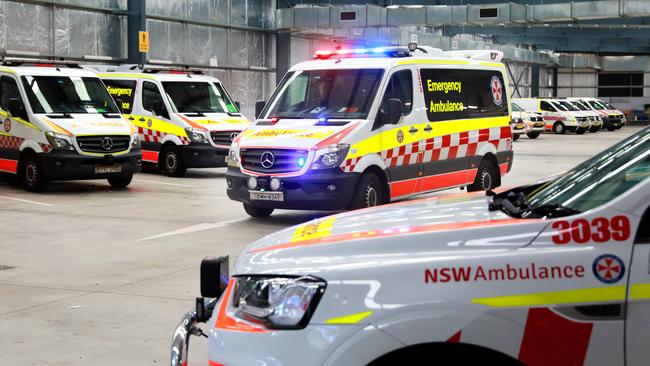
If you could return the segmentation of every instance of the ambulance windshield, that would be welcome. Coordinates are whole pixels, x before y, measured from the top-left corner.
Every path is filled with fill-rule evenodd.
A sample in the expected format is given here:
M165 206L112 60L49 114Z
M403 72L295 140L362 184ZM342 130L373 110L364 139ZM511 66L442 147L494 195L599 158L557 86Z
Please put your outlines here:
M282 118L305 119L327 118L336 119L362 119L366 118L372 105L384 72L382 69L341 69L337 70L319 70L297 71L287 75L271 102L270 107L265 114L265 118L277 117Z
M104 85L98 78L88 77L46 76L23 76L22 81L30 104L34 113L41 114L50 113L75 114L104 113L119 113L118 109Z
M181 113L238 113L238 109L223 88L218 84L214 84L206 82L189 82L183 81L175 82L163 82L163 87L172 102L176 112Z

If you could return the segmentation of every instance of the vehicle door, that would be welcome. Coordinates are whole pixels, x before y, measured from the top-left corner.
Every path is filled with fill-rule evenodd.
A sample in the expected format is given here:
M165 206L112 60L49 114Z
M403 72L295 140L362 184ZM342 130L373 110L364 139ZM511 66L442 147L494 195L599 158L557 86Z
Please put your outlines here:
M25 101L21 96L17 81L13 76L7 75L0 75L0 116L1 120L0 135L0 171L12 173L17 173L17 162L19 158L19 152L20 145L26 137L27 130L31 128L35 128L29 121Z
M138 128L141 134L142 141L143 161L157 162L162 140L168 133L181 136L185 135L184 129L172 123L170 117L169 110L164 100L162 92L158 84L151 81L144 80L141 84L140 102L141 106L139 115L133 115L131 120Z
M402 67L393 70L389 76L388 81L381 100L380 108L372 129L381 136L381 156L389 173L391 198L403 197L417 193L418 189L420 173L420 142L421 134L419 121L413 107L413 97L415 84L413 80L414 73L410 67ZM389 99L399 99L402 103L402 118L397 125L384 124L382 117L387 112L387 103Z

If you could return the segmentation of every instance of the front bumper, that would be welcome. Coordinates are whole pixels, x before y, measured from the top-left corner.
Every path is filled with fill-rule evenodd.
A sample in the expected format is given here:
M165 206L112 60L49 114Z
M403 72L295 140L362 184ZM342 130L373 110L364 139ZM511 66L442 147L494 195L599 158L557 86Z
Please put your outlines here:
M129 176L134 174L140 172L142 165L142 154L140 149L132 149L129 153L122 155L89 156L85 155L81 155L75 151L66 151L54 150L49 153L44 153L38 154L41 164L48 179L55 180L73 180L96 179L105 179L109 177L122 176ZM121 165L121 173L109 173L95 174L95 166L109 166L112 165Z
M283 202L251 200L247 182L250 176L242 173L240 169L235 167L229 167L226 174L227 188L227 194L230 199L260 207L269 208L305 210L322 210L329 211L346 209L351 202L359 178L361 173L345 173L338 168L310 171L304 175L286 178L278 177L282 182L284 198ZM271 177L258 177L258 183L260 187L267 187ZM325 187L333 185L337 188L332 192Z
M605 128L620 128L622 125L622 121L620 118L606 117L604 118L603 119L603 123L602 127Z
M200 168L223 167L227 166L226 157L228 153L228 149L215 147L209 144L193 144L179 146L185 166L188 168Z

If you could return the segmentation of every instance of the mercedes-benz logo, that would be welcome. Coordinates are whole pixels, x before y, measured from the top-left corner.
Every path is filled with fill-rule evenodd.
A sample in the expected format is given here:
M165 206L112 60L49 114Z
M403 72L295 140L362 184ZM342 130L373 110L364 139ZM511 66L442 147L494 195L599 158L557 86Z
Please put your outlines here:
M275 161L275 157L273 153L269 151L265 151L261 156L260 160L262 167L269 169L274 166Z
M104 150L111 150L113 147L113 140L109 137L104 137L102 140L101 145Z
M234 139L238 136L238 132L232 132L230 135L230 140L233 141L234 141Z

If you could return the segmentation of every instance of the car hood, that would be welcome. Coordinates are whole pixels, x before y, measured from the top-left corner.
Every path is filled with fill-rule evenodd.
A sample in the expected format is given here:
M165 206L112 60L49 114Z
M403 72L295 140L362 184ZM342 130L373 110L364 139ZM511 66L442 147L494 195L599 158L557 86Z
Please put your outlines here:
M344 125L317 125L318 120L310 119L308 120L281 120L274 125L253 125L240 135L238 143L241 148L252 147L266 147L270 148L277 147L310 148L329 138L334 136L338 133L345 130L349 131L358 125L358 121L352 121Z
M48 125L56 132L68 134L75 136L86 135L128 135L135 131L131 124L125 120L122 116L115 118L107 118L100 114L71 114L71 118L56 118L55 115L38 115L38 117Z
M464 193L459 195L441 196L387 205L374 208L359 210L321 218L271 234L249 245L239 258L234 268L233 275L274 273L302 275L320 273L324 271L365 265L380 266L399 258L436 255L447 256L474 250L515 249L529 244L546 225L544 220L514 219L499 211L489 211L485 195Z
M183 113L176 113L177 116L186 122L190 121L199 125L211 131L240 131L248 127L249 121L243 115L237 116L231 116L226 113L206 113L202 116L197 116L191 113L187 114Z

